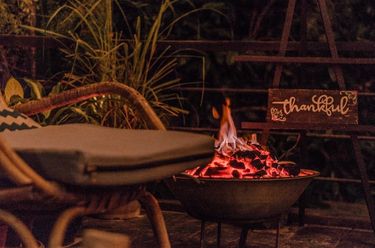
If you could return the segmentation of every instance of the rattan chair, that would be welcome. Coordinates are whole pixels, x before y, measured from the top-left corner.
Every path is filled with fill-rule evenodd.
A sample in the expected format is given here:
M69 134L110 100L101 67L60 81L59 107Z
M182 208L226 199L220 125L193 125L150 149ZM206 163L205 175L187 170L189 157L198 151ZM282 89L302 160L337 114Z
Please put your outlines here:
M72 185L59 181L48 180L21 158L18 152L13 149L9 141L4 134L0 134L0 169L15 186L0 186L0 219L14 229L26 247L38 247L37 242L31 232L14 214L15 209L27 211L31 209L45 210L52 209L60 209L62 212L57 219L51 231L48 247L62 247L66 230L71 221L76 217L107 212L123 206L134 200L138 200L144 208L150 221L158 243L160 247L170 247L170 242L164 220L157 200L146 190L142 179L138 184L136 179L130 184L113 184L107 187L93 185L89 186ZM104 82L74 89L49 97L15 106L17 110L27 115L32 115L66 105L76 103L97 96L108 94L117 94L128 100L129 104L133 105L140 117L144 119L150 129L165 130L165 127L148 103L137 91L123 84L111 82ZM195 160L208 161L213 153L213 140L207 139L209 146L204 155ZM177 173L193 165L192 160L185 165L179 165L173 172ZM158 178L170 176L171 170L165 175L159 171ZM16 131L20 133L24 131Z

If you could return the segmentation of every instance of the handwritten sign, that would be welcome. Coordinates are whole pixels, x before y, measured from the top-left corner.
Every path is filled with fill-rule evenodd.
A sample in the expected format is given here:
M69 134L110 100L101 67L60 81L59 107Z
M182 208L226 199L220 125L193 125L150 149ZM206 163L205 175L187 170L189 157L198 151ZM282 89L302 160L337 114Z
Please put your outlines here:
M268 110L267 116L270 121L278 122L301 123L309 123L350 124L358 124L358 116L357 91L321 90L289 89L269 89Z

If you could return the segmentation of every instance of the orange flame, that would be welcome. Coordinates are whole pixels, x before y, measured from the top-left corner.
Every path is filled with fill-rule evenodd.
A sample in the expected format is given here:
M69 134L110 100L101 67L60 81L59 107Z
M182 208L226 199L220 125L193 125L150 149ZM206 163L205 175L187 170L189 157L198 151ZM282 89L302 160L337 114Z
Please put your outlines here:
M241 138L237 138L237 131L234 122L232 118L230 106L230 99L226 98L225 104L223 104L223 111L219 133L219 136L215 143L216 148L217 152L227 156L231 156L231 155L239 150L241 151L248 150L253 150L247 143L249 142ZM250 144L258 144L255 137L250 140Z
M200 166L194 169L185 171L187 173L196 177L223 178L265 178L284 177L295 176L299 174L299 168L293 163L279 163L278 160L267 151L261 148L257 141L255 133L248 139L237 136L237 132L231 115L230 102L228 97L223 105L223 110L218 138L215 142L216 152L213 161L209 164L205 166Z

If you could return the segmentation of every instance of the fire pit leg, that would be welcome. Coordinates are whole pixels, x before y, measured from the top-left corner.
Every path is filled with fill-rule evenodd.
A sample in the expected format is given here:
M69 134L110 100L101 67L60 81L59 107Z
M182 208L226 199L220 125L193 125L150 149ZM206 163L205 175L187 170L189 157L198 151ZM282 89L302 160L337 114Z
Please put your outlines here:
M200 248L204 248L205 246L205 221L202 220L201 222L201 226L200 241Z
M241 232L239 243L239 248L244 248L246 247L246 243L249 229L249 227L245 226L243 226Z
M280 219L278 219L276 233L276 239L275 248L279 248L280 244L280 224L281 226L280 221Z
M218 222L217 225L217 247L220 248L221 238L221 222Z
M299 226L304 226L305 222L305 218L306 200L306 194L307 193L303 192L298 201L298 216Z

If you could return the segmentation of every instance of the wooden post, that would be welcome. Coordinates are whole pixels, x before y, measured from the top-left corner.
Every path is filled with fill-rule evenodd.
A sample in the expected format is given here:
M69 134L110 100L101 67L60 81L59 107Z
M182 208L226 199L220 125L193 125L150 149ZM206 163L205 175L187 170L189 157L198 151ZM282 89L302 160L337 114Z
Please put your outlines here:
M362 154L359 141L357 135L352 135L351 137L355 156L358 168L360 173L362 185L367 206L371 223L374 233L375 231L375 205L374 200L371 194L370 186L368 177L367 170Z
M325 33L329 47L330 52L332 58L337 58L339 57L334 37L334 34L332 29L332 25L328 12L327 3L326 5L326 0L318 0L318 5L323 22ZM334 65L333 67L335 74L337 83L338 83L340 89L342 89L342 90L346 88L343 74L342 69L338 65Z
M291 29L293 19L294 11L295 13L296 0L289 0L288 5L286 16L283 29L280 46L278 55L281 56L285 56ZM275 88L279 88L280 86L281 75L283 70L283 66L279 63L276 67L273 80L273 87Z

